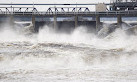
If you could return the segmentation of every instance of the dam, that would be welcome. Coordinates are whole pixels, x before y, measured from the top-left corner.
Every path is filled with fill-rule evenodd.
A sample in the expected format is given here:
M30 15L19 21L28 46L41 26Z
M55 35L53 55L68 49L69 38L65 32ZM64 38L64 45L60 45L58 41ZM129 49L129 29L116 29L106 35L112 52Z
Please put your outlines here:
M88 4L4 4L0 4L0 20L1 22L7 19L9 19L10 24L13 25L15 24L15 21L30 21L33 25L33 30L36 32L38 32L39 28L45 25L47 25L54 28L59 30L63 29L67 30L67 31L75 28L79 26L85 26L89 28L91 29L89 30L99 31L102 27L101 18L105 17L106 18L116 18L117 24L119 27L123 21L122 22L122 18L127 17L137 17L137 10L132 7L132 10L130 7L127 11L126 9L128 8L121 9L124 8L120 6L121 10L117 10L119 6L117 5L113 3L108 3ZM48 7L46 10L42 11L38 10L35 6L48 6L55 6L53 7ZM95 11L91 10L88 7L88 6L92 6L91 5L97 8L96 9ZM116 1L116 3L124 3ZM71 7L65 7L67 6L73 6ZM113 6L116 5L115 8ZM86 7L82 7L85 6L87 6ZM110 9L108 7L109 5ZM26 7L23 7L24 6Z

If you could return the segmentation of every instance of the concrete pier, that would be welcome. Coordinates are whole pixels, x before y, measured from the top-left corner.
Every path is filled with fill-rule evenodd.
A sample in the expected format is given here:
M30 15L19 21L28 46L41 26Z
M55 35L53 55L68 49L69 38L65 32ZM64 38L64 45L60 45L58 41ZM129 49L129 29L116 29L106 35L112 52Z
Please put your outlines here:
M14 24L14 15L10 15L9 19L10 17L9 23L12 28L13 28Z
M75 15L75 28L78 27L78 15Z
M35 31L35 17L36 16L32 15L32 19L33 29L31 30Z
M54 20L53 26L55 30L59 29L57 27L57 17L58 16L54 15L54 19L53 22Z
M100 16L98 15L96 15L96 31L97 33L99 29L101 24L100 20Z
M117 23L118 27L121 27L122 22L122 18L121 15L118 15L117 18Z

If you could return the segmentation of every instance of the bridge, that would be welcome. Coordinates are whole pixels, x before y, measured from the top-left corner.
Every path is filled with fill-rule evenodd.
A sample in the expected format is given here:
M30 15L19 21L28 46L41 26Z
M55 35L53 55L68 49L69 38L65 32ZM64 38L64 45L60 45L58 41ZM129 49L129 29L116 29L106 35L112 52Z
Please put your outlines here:
M11 4L1 3L0 6L0 15L1 19L3 17L9 17L11 21L12 24L14 22L14 18L18 17L22 18L20 17L31 17L32 25L33 23L34 28L36 28L36 23L37 21L41 22L38 20L37 19L41 17L47 18L50 17L54 18L53 19L53 27L56 28L57 28L57 18L60 17L73 17L74 19L74 26L77 27L78 27L78 24L80 17L85 17L92 18L91 22L92 21L95 21L96 23L96 29L98 29L101 23L100 21L100 17L117 17L117 22L119 26L122 22L122 17L137 17L137 10L130 10L124 11L126 10L118 11L111 11L107 9L105 10L107 11L100 12L91 10L89 7L89 6L93 5L91 6L95 6L98 5L94 3L92 4ZM53 7L49 7L45 10L43 11L41 11L34 6L55 6ZM107 4L104 5L112 5L107 3ZM71 7L65 7L67 6L73 6ZM23 7L18 7L21 6ZM62 7L57 7L60 6ZM85 6L87 7L82 7ZM76 7L73 7L74 6ZM44 23L44 20L43 21Z

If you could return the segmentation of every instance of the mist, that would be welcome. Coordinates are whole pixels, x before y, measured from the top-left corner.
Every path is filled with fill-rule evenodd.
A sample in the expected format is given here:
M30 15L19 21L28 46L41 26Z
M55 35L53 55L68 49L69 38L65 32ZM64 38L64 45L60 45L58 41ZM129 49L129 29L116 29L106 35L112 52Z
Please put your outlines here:
M111 33L107 36L103 38L98 37L97 35L91 32L88 32L88 29L86 27L82 26L78 27L75 29L70 33L58 32L54 29L51 27L49 27L46 25L39 29L39 32L35 34L32 33L32 34L28 32L30 30L23 27L17 27L17 25L15 29L15 27L11 27L6 23L2 25L1 24L0 37L1 37L0 42L9 42L16 41L14 42L23 41L30 41L37 43L45 42L52 43L63 43L80 44L84 44L91 45L97 48L102 49L112 49L123 48L125 50L136 50L137 46L137 45L135 45L137 41L136 37L137 37L136 35L128 35L125 30L123 30L119 28L115 30L115 31Z
M38 33L30 33L28 25L23 27L24 26L19 25L12 27L6 22L0 26L0 38L1 36L0 43L0 62L1 68L0 66L1 79L0 81L7 82L15 81L16 82L20 81L21 82L26 82L28 81L33 82L37 82L42 80L45 81L97 81L101 81L106 82L106 80L109 81L124 81L122 80L131 81L136 81L136 71L137 65L136 60L137 44L136 46L137 40L137 36L135 35L128 35L124 29L118 28L113 32L107 35L106 37L102 38L98 37L97 34L90 32L89 31L86 26L81 26L76 28L72 31L69 33L62 32L58 32L54 29L53 28L46 25L40 28ZM113 79L115 78L122 78L120 79Z

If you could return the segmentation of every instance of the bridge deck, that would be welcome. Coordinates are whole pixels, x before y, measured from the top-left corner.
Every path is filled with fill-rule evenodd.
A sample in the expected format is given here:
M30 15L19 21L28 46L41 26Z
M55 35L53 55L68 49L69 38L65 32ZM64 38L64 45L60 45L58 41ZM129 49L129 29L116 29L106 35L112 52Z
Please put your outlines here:
M77 15L82 16L97 16L95 15L104 16L119 16L117 15L126 16L137 16L137 10L132 10L130 11L113 11L99 12L0 12L0 16L7 16L11 15L20 16L33 16L31 15L36 16L55 16L53 15L60 16L73 16Z

